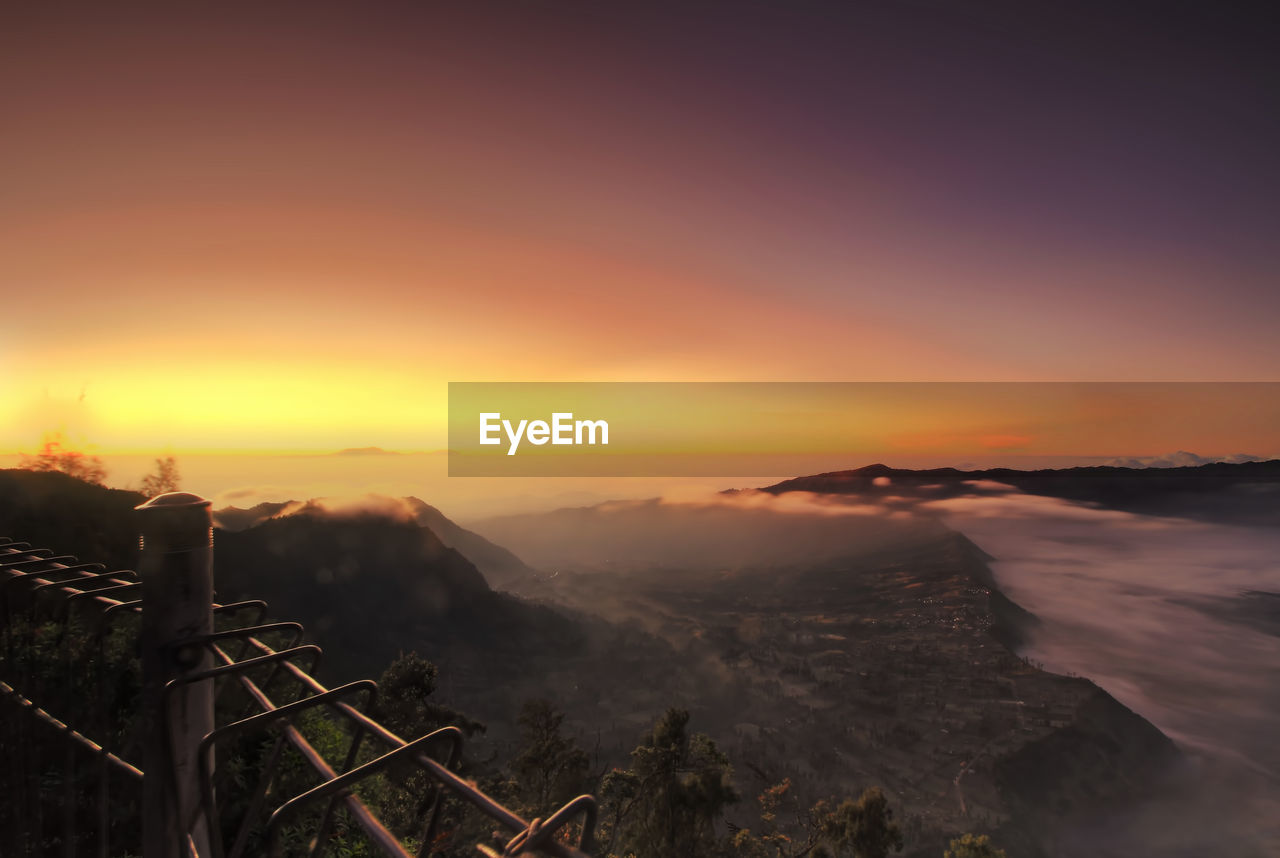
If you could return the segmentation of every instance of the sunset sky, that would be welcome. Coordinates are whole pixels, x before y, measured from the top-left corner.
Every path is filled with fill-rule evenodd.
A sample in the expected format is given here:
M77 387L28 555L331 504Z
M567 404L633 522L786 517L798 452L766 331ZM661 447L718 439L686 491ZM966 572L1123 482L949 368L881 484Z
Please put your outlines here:
M5 306L0 339L0 454L34 449L51 428L103 453L317 451L373 445L408 451L444 446L447 381L1280 380L1280 103L1272 24L1221 4L836 3L730 3L82 4L10 4L0 16L1 148L0 249ZM1225 438L1205 454L1236 452Z

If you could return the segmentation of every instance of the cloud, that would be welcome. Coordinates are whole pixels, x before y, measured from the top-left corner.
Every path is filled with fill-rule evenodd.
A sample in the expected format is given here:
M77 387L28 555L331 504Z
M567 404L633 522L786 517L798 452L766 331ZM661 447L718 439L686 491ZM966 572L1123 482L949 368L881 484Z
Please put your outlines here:
M1139 514L1097 508L1055 498L1008 492L926 502L920 507L945 514L943 520L997 558L991 568L1003 592L1042 620L1024 653L1053 670L1087 676L1191 750L1243 764L1269 782L1272 799L1280 799L1280 746L1275 743L1280 696L1273 674L1280 659L1280 627L1270 626L1247 594L1280 591L1280 531Z
M721 493L695 500L688 499L677 500L664 497L661 502L666 505L693 507L721 506L745 510L762 510L791 515L842 516L883 516L889 511L883 506L857 497L799 491L777 494L753 490L746 490L729 493Z
M1121 511L1095 508L1048 496L1012 494L996 495L973 495L925 502L918 505L919 510L950 514L958 514L971 518L1015 520L1032 519L1056 519L1099 522L1117 519L1125 520L1136 518L1133 514Z
M340 518L348 518L372 515L379 516L398 521L414 521L418 511L408 499L374 494L318 498L302 502L292 502L276 516L280 517L301 514L317 513Z
M231 506L243 509L250 509L262 503L284 503L283 508L268 517L275 518L300 514L321 514L336 517L353 517L369 515L376 515L399 521L415 521L418 510L409 499L370 493L328 496L299 501L287 497L288 491L275 486L247 486L220 492L214 500L215 511Z
M1019 490L1014 486L993 480L985 479L978 479L976 480L966 480L962 483L969 486L978 491L987 492L1018 492Z

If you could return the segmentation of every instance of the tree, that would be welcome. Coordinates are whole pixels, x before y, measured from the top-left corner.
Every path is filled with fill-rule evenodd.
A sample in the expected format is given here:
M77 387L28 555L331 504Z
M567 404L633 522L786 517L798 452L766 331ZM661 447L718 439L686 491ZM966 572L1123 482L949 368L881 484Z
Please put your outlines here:
M24 470L61 472L75 478L94 485L103 485L107 473L100 457L91 457L80 451L68 449L64 444L64 436L59 432L45 434L40 451L33 456L24 454L20 456L19 468Z
M688 735L689 712L672 707L662 716L631 754L631 768L611 773L605 779L601 789L614 821L606 854L617 844L622 853L669 858L691 858L714 853L717 846L715 824L727 805L739 799L732 785L732 769L727 758L705 734Z
M383 673L379 681L378 714L384 726L406 739L417 738L443 726L458 726L467 737L485 731L484 725L451 708L434 702L430 697L435 690L438 668L415 652L400 654Z
M944 858L1006 858L1006 852L1002 849L995 848L987 835L976 836L971 833L967 833L960 838L951 840L949 847L944 853Z
M892 820L892 812L879 787L866 790L858 800L846 799L836 806L825 800L818 802L806 811L793 799L790 779L785 779L759 795L761 827L759 836L745 829L738 832L733 841L734 853L744 858L829 858L833 855L857 858L884 858L891 849L901 851L903 844L900 828ZM793 820L785 825L779 820L785 804L793 813Z
M811 853L816 857L826 853L821 847L822 833L821 819L818 812L822 807L821 803L806 811L800 807L791 790L791 780L787 778L767 788L758 798L760 809L760 831L758 835L747 829L738 830L732 841L734 853L742 858L803 858ZM793 811L794 817L788 825L780 820L785 804Z
M802 825L805 820L797 818L796 822L801 824L804 834L788 833L784 831L778 818L784 803L794 803L787 800L795 798L791 794L791 782L788 777L779 783L767 788L758 798L762 829L761 842L772 847L775 854L784 858L794 858L808 854L817 843L819 830L815 825Z
M629 769L614 768L602 778L598 794L599 799L605 812L601 833L606 846L601 853L612 857L614 844L623 839L624 825L638 798L639 782L635 774Z
M814 808L823 816L821 827L824 840L833 848L835 855L856 858L886 858L890 851L902 851L903 839L899 825L893 821L893 813L880 787L873 787L864 791L857 801L846 799L830 811L824 806Z
M156 459L156 471L143 477L140 489L141 493L149 497L154 497L158 495L179 490L180 477L175 458L171 456L163 459Z
M486 730L484 725L449 707L433 701L438 671L435 665L414 652L401 654L384 671L378 683L378 695L375 716L383 726L410 742L441 727L452 725L459 727L467 737ZM436 782L416 766L407 765L389 770L384 777L365 788L365 795L383 823L396 835L403 838L421 836L422 822L436 795ZM459 806L446 795L438 848L452 855L453 834L459 830L464 817ZM459 763L458 773L465 775L471 766L465 756Z
M585 784L589 763L588 755L561 733L565 715L547 700L531 700L524 703L518 718L523 745L510 766L517 783L517 790L526 810L534 816L544 816L582 792Z

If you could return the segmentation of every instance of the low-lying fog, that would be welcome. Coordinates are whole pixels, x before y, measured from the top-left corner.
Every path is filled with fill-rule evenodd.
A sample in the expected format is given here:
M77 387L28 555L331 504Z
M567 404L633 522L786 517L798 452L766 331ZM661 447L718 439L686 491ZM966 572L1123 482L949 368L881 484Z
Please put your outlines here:
M775 498L754 493L723 495L705 503L660 501L636 502L485 521L476 528L541 568L666 565L671 567L799 562L867 548L868 542L930 532L929 520L939 517L996 558L991 567L1004 593L1042 620L1023 653L1052 671L1086 676L1163 730L1185 750L1202 776L1187 805L1233 829L1250 846L1242 854L1268 854L1280 845L1280 594L1280 530L1139 515L1022 493L997 483L973 482L968 495L930 501L929 486L875 499L792 494ZM1181 833L1157 836L1178 813L1153 805L1138 841L1168 855L1190 845Z
M1280 594L1280 531L1130 514L1020 493L992 484L974 487L974 496L924 503L921 507L944 513L944 520L997 558L991 567L1003 592L1042 620L1023 653L1051 670L1085 675L1163 730L1194 758L1217 797L1274 848L1280 841Z
M1054 499L989 491L985 496L936 502L927 506L947 509L947 521L997 558L991 567L1004 592L1043 621L1026 654L1053 670L1086 675L1159 726L1184 747L1231 755L1273 777L1280 778L1280 594L1280 535L1279 531L1227 526L1096 509Z
M679 498L615 501L594 506L493 518L471 524L472 529L514 552L533 567L548 571L629 571L659 569L696 571L705 570L787 567L862 554L902 542L912 535L937 534L945 530L934 521L917 519L905 511L894 510L849 499L798 492L775 496L756 491L707 496L703 493Z

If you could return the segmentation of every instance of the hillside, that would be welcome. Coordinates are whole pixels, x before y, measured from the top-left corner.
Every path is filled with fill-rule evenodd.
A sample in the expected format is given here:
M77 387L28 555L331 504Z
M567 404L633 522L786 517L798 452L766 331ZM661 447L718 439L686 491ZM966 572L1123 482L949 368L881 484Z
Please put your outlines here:
M275 616L301 620L326 653L321 673L339 681L376 674L401 651L415 650L440 666L440 689L445 698L492 725L491 736L501 740L509 734L515 714L525 700L551 693L569 708L609 693L636 706L635 693L614 688L617 664L633 664L634 675L645 675L671 659L670 650L650 636L614 626L579 610L534 602L490 588L476 566L423 525L374 515L335 516L316 511L272 519L244 530L216 534L215 568L219 599L264 598Z
M1157 515L1173 515L1239 524L1280 525L1280 460L1234 464L1209 464L1193 467L1163 468L1135 468L1104 466L1024 471L1004 468L965 471L949 468L916 470L892 468L882 464L790 479L760 489L774 495L796 492L859 496L881 502L907 504L915 500L938 500L970 493L972 481L989 481L1011 486L1027 494L1053 497L1120 510Z
M477 567L489 585L499 589L518 586L536 573L519 558L506 549L455 523L436 508L415 497L406 497L398 501L386 500L393 505L401 504L407 518L432 532L444 546L456 549ZM216 525L226 531L242 531L281 515L302 512L321 514L325 513L325 500L315 499L303 503L295 501L262 503L250 508L226 507L213 512Z
M14 469L0 469L0 534L50 548L60 553L76 555L88 561L103 563L114 569L135 569L138 553L138 535L134 507L147 499L136 492L91 485L58 472L37 472Z

